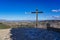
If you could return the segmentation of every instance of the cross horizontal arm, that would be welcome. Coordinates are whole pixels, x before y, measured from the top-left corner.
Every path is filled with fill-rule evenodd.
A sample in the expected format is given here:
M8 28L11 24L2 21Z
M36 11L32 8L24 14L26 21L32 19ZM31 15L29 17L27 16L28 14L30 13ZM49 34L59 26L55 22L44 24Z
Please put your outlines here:
M42 10L41 12L37 12L39 13L43 13Z
M31 12L34 13L44 13L42 11L40 12Z

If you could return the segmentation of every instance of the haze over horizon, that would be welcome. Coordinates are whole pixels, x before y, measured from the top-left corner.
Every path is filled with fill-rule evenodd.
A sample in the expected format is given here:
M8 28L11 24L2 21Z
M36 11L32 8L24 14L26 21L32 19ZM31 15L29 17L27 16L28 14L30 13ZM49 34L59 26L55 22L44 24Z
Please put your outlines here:
M30 13L36 11L36 9L37 7L39 11L43 11L45 13L39 14L39 20L50 20L55 19L56 20L60 20L60 0L0 0L0 19L11 20L35 20L35 16L37 15L33 14Z

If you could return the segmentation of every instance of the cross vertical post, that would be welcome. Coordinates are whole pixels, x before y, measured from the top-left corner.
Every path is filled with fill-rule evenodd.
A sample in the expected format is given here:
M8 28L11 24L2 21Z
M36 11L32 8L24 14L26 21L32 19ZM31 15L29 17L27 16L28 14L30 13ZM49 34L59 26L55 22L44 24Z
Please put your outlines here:
M38 26L38 13L44 13L42 11L38 12L38 9L36 9L36 12L32 12L32 13L36 13L36 29Z

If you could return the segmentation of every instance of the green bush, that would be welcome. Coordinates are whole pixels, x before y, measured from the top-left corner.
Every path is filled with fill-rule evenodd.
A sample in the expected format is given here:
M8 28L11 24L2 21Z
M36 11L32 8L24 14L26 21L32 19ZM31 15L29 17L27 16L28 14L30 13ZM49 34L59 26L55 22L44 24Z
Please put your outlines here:
M11 27L3 24L0 24L0 29L6 29Z
M34 26L32 25L20 25L19 28L34 28Z

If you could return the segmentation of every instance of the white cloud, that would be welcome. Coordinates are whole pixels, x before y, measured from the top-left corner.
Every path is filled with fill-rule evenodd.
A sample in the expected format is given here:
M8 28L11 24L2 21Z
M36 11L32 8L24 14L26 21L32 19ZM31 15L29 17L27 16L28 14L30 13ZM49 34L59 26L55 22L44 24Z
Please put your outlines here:
M49 16L53 19L60 20L60 16Z
M54 10L56 9L52 10L52 12L60 12L60 9Z
M31 14L31 12L25 12L25 14Z

